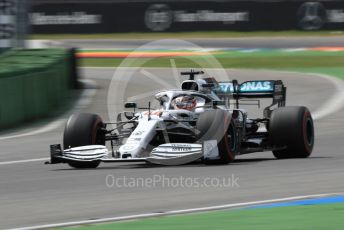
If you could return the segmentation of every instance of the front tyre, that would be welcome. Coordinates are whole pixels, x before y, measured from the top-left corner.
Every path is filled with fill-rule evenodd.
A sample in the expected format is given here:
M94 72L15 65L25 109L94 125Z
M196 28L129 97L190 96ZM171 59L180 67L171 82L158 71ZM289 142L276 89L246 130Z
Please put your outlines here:
M201 114L197 122L197 130L200 131L198 140L202 141L211 140L216 140L219 153L219 159L217 160L204 159L205 164L227 164L234 161L236 155L238 150L238 143L235 126L234 122L229 113L223 110L217 109L218 110L207 111Z
M273 146L281 149L273 151L274 156L278 159L295 158L306 158L310 156L312 152L314 144L314 126L312 117L308 109L305 107L289 106L291 107L284 107L278 108L274 110L271 116L269 127L270 132L269 133L270 139Z
M102 131L103 123L102 119L96 114L80 113L82 114L74 114L69 118L65 127L63 139L63 143L64 149L81 146L90 145L105 145L105 133ZM72 161L68 163L71 167L78 168L96 168L100 163L100 161L83 162Z

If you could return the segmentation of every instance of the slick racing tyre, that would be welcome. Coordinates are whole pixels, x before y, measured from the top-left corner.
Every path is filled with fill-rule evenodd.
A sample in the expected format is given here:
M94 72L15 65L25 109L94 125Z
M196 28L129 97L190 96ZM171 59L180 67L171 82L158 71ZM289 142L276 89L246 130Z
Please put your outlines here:
M63 139L63 143L64 149L81 146L90 145L105 145L105 135L102 131L103 122L101 118L97 115L93 114L82 113L80 114L74 114L69 118L65 127ZM72 167L77 168L96 168L100 163L99 161L87 162L72 162L67 163Z
M305 107L289 106L291 107L284 107L278 108L274 110L271 116L269 127L269 132L270 140L273 146L282 149L273 151L274 156L278 159L295 158L306 158L310 156L312 152L314 144L314 129L313 120L309 110Z
M219 159L213 160L208 159L204 159L205 164L228 164L234 160L238 150L238 139L236 133L236 129L233 121L230 114L224 110L216 109L218 110L206 111L200 115L196 125L199 132L198 139L202 142L208 140L216 140L219 153Z

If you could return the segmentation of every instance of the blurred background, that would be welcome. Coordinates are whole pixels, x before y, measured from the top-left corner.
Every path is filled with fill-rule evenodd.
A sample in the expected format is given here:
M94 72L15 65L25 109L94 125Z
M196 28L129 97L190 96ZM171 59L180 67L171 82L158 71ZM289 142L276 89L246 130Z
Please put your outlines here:
M68 93L70 88L77 88L77 79L76 56L81 66L118 66L132 50L151 41L159 39L185 39L205 49L217 48L222 50L227 49L291 48L318 47L337 47L341 45L340 37L328 40L320 37L341 35L344 24L344 8L343 1L335 0L310 1L300 0L204 0L186 1L170 0L160 1L138 0L123 1L119 0L101 0L97 1L87 0L1 0L0 5L0 52L4 54L1 58L1 76L19 75L28 72L47 70L58 75L50 90L41 89L39 94L37 87L44 87L45 82L30 86L26 83L15 85L25 85L26 90L9 89L2 84L4 95L11 95L15 92L16 103L3 102L0 115L0 128L13 127L21 121L28 121L48 115L52 109L66 104L63 97ZM283 67L272 57L270 66L250 62L251 55L243 62L230 52L218 57L224 67ZM177 66L200 67L182 59L176 60ZM180 47L172 42L158 49L188 49L188 47ZM160 59L159 67L169 65L169 60ZM265 37L271 38L246 41L246 37ZM79 53L69 49L73 47L79 48ZM24 91L32 94L18 96ZM27 50L34 49L50 48L50 50ZM60 61L67 58L69 63ZM58 70L52 71L49 65ZM56 68L58 62L62 67ZM296 40L301 36L308 37ZM291 62L286 59L280 62ZM284 40L280 37L290 37ZM234 37L238 39L227 40ZM322 61L318 60L314 65ZM221 39L216 41L210 39ZM285 67L296 67L291 65Z
M344 18L343 5L342 1L336 0L309 1L301 0L194 0L184 1L172 0L158 1L130 0L126 1L116 0L101 0L97 1L87 0L33 0L29 1L19 0L1 0L1 48L23 46L21 42L26 34L85 34L127 32L148 32L213 31L261 31L268 30L272 31L291 30L339 30L343 28Z
M344 163L342 142L344 137L343 85L344 73L344 0L110 0L0 0L0 228L4 229L39 225L147 213L162 213L173 210L303 195L308 194L342 192L344 174L342 168ZM116 112L122 111L124 102L129 99L147 103L158 90L175 87L183 80L178 73L191 68L204 69L212 76L212 70L221 68L231 79L236 78L240 81L256 79L282 79L288 88L287 105L303 105L309 107L315 120L316 140L314 152L310 159L276 161L270 152L240 157L233 164L226 166L191 165L165 168L131 164L127 165L103 166L96 170L71 170L65 165L43 165L44 161L49 160L49 144L61 143L65 123L71 114L83 112L100 114L105 121L111 120L115 113L109 113L109 105ZM217 178L234 174L240 178L240 188L210 187L206 188L162 187L110 188L104 183L108 175L150 178L165 174L172 177L206 178L210 176ZM274 228L295 224L294 229L314 228L331 229L341 229L344 223L337 222L344 213L325 210L318 215L310 215L306 224L300 219L308 209L269 219L271 213L262 215L260 229ZM212 228L212 223L225 223L219 229L227 228L237 216L225 218L220 214L217 219L213 216L201 216L189 222L178 220L155 225L181 228L189 224L201 223L198 229ZM113 84L120 87L115 88L110 103L108 96ZM238 228L248 219L239 217ZM327 215L332 221L324 221L323 216ZM257 227L257 222L250 222L252 226ZM269 225L273 220L279 220L273 225ZM344 210L337 207L331 210Z
M248 31L259 30L301 30L342 29L344 21L344 14L342 10L342 1L329 0L321 1L287 0L216 0L212 1L202 0L180 1L176 0L156 1L132 0L128 1L114 0L102 0L98 1L84 0L60 1L37 0L32 1L29 15L32 33L97 33L167 31L230 30Z

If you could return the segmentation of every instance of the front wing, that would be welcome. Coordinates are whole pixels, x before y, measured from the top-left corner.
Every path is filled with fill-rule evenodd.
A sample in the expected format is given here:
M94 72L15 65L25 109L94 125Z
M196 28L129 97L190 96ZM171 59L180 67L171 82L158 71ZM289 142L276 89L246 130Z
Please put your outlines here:
M162 165L181 165L193 162L202 159L218 159L219 157L216 140L209 140L211 141L206 141L201 144L179 143L172 143L159 145L158 147L154 148L149 156L144 158L117 158L111 154L105 146L101 145L91 145L78 147L62 150L61 145L57 144L50 146L50 164L77 162L102 162L106 163L121 162L145 162Z

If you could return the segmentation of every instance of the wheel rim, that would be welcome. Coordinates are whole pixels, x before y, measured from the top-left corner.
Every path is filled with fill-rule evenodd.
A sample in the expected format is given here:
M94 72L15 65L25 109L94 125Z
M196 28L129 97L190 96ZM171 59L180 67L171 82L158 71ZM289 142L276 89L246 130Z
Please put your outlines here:
M105 139L103 137L103 133L101 132L101 128L103 124L102 120L99 118L97 118L96 122L94 123L93 130L92 134L93 133L91 141L92 144L96 144L103 145L105 144Z
M232 125L231 124L228 130L228 136L230 141L229 145L231 152L234 152L236 148L235 133L234 129Z
M310 117L308 117L306 121L306 136L307 144L310 146L312 146L314 142L314 132L313 123Z

